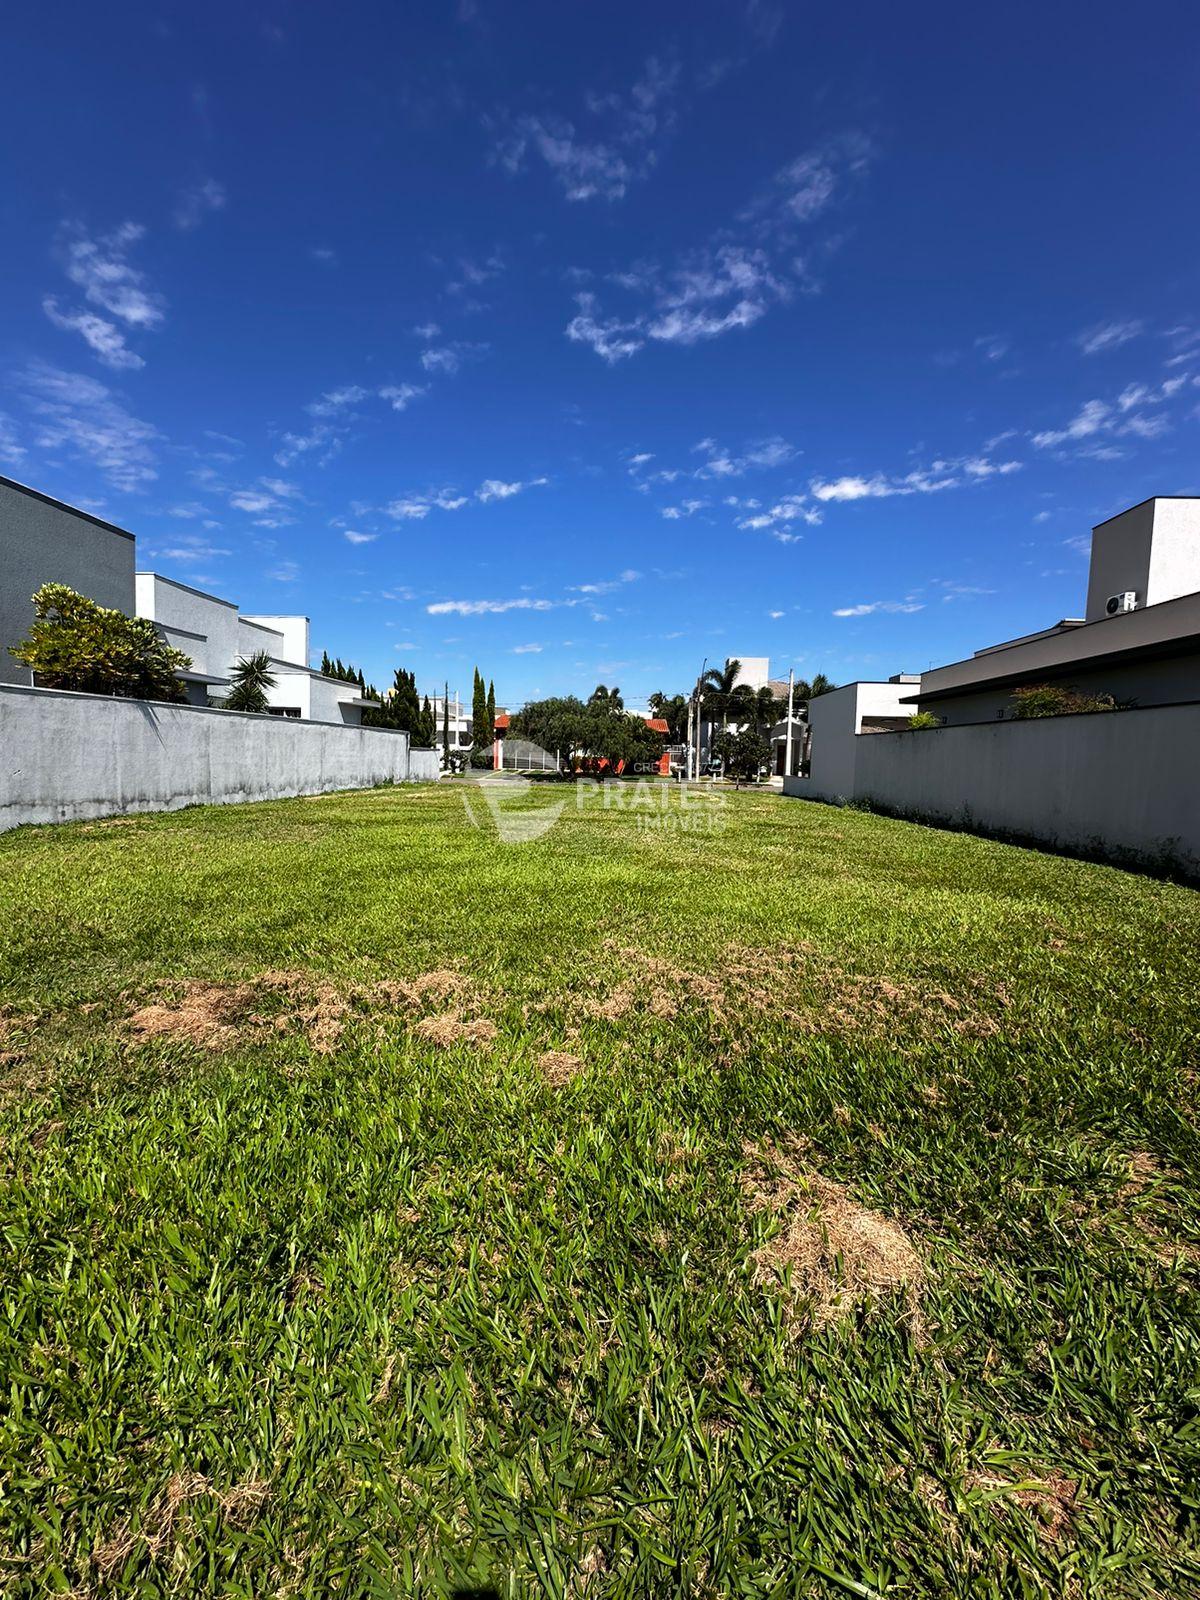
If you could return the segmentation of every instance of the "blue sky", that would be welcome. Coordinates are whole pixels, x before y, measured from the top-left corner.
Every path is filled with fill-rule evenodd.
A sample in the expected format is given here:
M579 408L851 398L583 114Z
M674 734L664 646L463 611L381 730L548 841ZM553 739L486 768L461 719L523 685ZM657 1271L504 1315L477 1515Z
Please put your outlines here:
M1089 527L1148 494L1200 493L1200 219L1196 207L1200 25L1185 4L1072 4L951 5L597 4L93 5L67 3L8 15L0 119L0 470L135 530L141 563L262 611L310 614L314 649L352 659L382 683L399 664L466 693L477 661L505 703L619 681L629 700L686 687L706 658L748 653L842 680L918 670L1081 610Z

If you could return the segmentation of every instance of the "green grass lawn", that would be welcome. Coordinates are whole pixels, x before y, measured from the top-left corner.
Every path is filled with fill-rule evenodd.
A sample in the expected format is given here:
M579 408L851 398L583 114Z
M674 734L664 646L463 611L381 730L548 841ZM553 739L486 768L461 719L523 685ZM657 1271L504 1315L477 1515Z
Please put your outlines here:
M6 1595L988 1596L1185 1596L1200 1593L1200 1215L1196 1056L1200 895L1176 885L890 820L762 795L729 795L718 831L670 832L593 798L535 841L508 845L468 821L458 786L370 792L18 832L0 837L3 1314L0 1318L0 1587Z

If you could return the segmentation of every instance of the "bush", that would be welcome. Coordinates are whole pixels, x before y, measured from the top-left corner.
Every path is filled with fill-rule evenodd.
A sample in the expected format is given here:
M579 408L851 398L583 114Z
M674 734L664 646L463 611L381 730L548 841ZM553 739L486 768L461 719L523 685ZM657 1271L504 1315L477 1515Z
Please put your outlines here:
M44 584L33 597L35 619L28 638L9 648L9 654L32 670L40 686L119 697L182 702L187 693L176 673L191 667L191 658L164 642L149 619L127 616L119 610L106 608L59 583Z
M1086 695L1075 690L1052 684L1038 684L1019 687L1013 691L1013 718L1028 719L1061 715L1108 711L1120 709L1112 695Z
M910 716L908 720L909 729L918 730L942 727L942 719L932 712L926 711L918 711Z

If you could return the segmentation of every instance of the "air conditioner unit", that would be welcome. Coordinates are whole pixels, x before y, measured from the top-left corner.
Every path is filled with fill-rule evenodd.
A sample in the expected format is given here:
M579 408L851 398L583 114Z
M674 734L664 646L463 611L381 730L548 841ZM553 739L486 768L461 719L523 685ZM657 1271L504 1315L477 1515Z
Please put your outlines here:
M1108 597L1105 608L1107 616L1113 616L1118 614L1135 610L1137 606L1137 594L1133 591L1128 591Z

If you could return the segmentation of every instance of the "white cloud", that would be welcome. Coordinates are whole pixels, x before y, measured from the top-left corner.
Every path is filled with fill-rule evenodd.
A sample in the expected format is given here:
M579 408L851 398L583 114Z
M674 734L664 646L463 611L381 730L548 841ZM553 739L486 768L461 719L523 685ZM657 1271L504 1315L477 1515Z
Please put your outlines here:
M774 620L778 620L784 617L785 612L781 610L770 610L767 614L770 619Z
M358 403L367 398L368 391L358 385L347 385L326 393L317 400L309 403L305 409L313 416L334 416L347 407Z
M690 517L699 511L707 507L708 501L701 499L686 499L677 505L669 506L661 508L661 515L668 520L678 520L685 517Z
M343 536L351 545L359 546L376 540L379 535L348 529L343 531Z
M1022 463L1015 460L995 462L985 457L977 457L934 460L928 467L915 469L904 475L891 477L879 472L869 476L849 475L833 480L814 479L810 484L812 496L820 502L849 502L864 499L935 493L973 483L981 482L995 476L1007 476L1021 469Z
M512 647L511 653L520 655L532 653L541 653L543 649L543 645L536 643L530 643Z
M1008 352L1010 348L1010 342L1005 336L999 335L978 336L974 341L974 347L987 361L996 362L1002 359Z
M442 332L439 325L431 321L427 323L415 326L412 331L415 336L424 342L428 342L435 338Z
M337 263L338 258L336 252L331 248L324 246L314 246L309 248L308 253L311 259L323 265L332 265Z
M489 347L485 344L462 341L453 341L445 346L428 348L422 352L420 359L423 369L427 372L453 376L458 372L465 361L477 358L485 353Z
M38 425L35 442L39 449L65 449L90 462L117 488L127 493L142 490L158 477L154 447L162 438L157 428L133 416L111 390L96 380L39 362L31 364L16 380Z
M867 603L861 603L836 609L832 614L839 618L854 618L881 612L886 613L913 613L925 608L922 603L909 599L902 601L878 601Z
M424 387L403 383L384 387L379 390L379 397L389 403L394 411L403 412L412 401L424 395L427 391Z
M287 469L306 456L313 455L318 466L325 466L337 455L342 445L342 432L328 423L318 422L306 433L285 432L274 456L276 464Z
M257 526L275 528L290 525L295 519L287 502L301 498L299 488L286 480L263 477L256 484L235 490L229 494L229 502L232 508L252 517Z
M133 328L151 330L161 326L165 316L165 303L162 296L148 288L145 274L129 261L129 252L144 236L145 230L138 224L126 221L109 235L92 238L77 224L65 224L60 233L59 250L68 279L84 292L85 298Z
M1076 343L1085 355L1091 355L1116 349L1142 334L1145 324L1139 319L1102 321L1076 335Z
M1075 415L1063 428L1056 430L1046 430L1033 435L1033 444L1039 448L1046 448L1089 438L1109 425L1112 414L1111 406L1097 398L1086 402Z
M55 298L48 296L43 301L43 310L54 326L64 331L78 332L103 364L115 369L138 369L144 366L143 359L127 347L123 332L113 323L95 313L81 309L71 312L60 312Z
M651 57L627 96L613 94L588 96L585 104L591 127L586 133L565 117L553 115L525 115L513 120L501 119L492 159L513 176L523 171L532 157L541 160L570 202L598 199L612 202L623 198L631 184L647 176L656 159L654 141L669 120L669 103L676 92L679 76L678 64L665 65Z
M1073 446L1075 456L1104 460L1119 459L1126 453L1112 441L1115 437L1154 439L1169 431L1170 421L1161 414L1150 416L1135 408L1165 406L1199 381L1184 372L1156 385L1129 383L1112 402L1096 398L1084 402L1073 418L1060 428L1043 430L1032 435L1032 442L1039 449Z
M700 441L693 449L693 453L703 453L706 458L694 475L700 478L710 478L740 476L752 469L770 469L786 464L796 453L794 447L777 435L752 444L740 455L732 455L710 438Z
M426 610L431 615L455 614L465 616L506 613L513 610L542 611L553 609L556 603L550 600L521 597L516 599L496 600L451 600L427 605Z
M268 571L267 577L273 581L290 584L296 581L300 575L299 565L293 560L282 560L276 566Z
M802 493L786 494L769 507L762 510L754 510L754 514L738 521L736 525L740 529L750 531L770 531L774 537L785 543L796 542L800 536L786 532L787 525L802 519L806 524L814 526L823 522L822 514L817 508L806 505L807 496ZM736 497L732 497L742 510L758 508L759 502L755 500L736 502Z
M152 558L174 561L183 564L194 564L230 556L233 552L227 548L219 547L200 535L184 534L171 543L164 545L151 545L145 553Z
M605 360L611 364L631 356L643 347L645 340L638 335L641 323L624 321L618 318L603 318L596 315L598 304L595 294L585 292L576 296L579 313L569 322L565 331L569 340L586 344Z
M0 461L11 466L16 466L23 460L27 452L20 443L13 420L6 414L0 411Z
M852 132L829 140L780 169L765 190L735 218L735 223L666 267L643 261L610 279L642 303L626 314L607 313L591 291L577 296L578 314L566 325L567 338L587 344L610 364L633 355L649 341L687 346L755 325L772 306L818 289L808 258L799 249L798 230L811 227L869 167L874 151L864 135ZM827 254L836 241L826 240L819 248Z
M432 504L427 500L409 497L403 497L391 502L384 508L387 515L396 520L423 520L429 513Z
M175 225L183 231L191 231L198 227L206 217L224 209L227 202L227 195L224 186L209 177L184 190L179 198L174 215Z
M487 479L479 487L476 492L477 499L484 503L494 500L501 500L509 498L521 492L525 485L519 481L507 482L496 479Z

